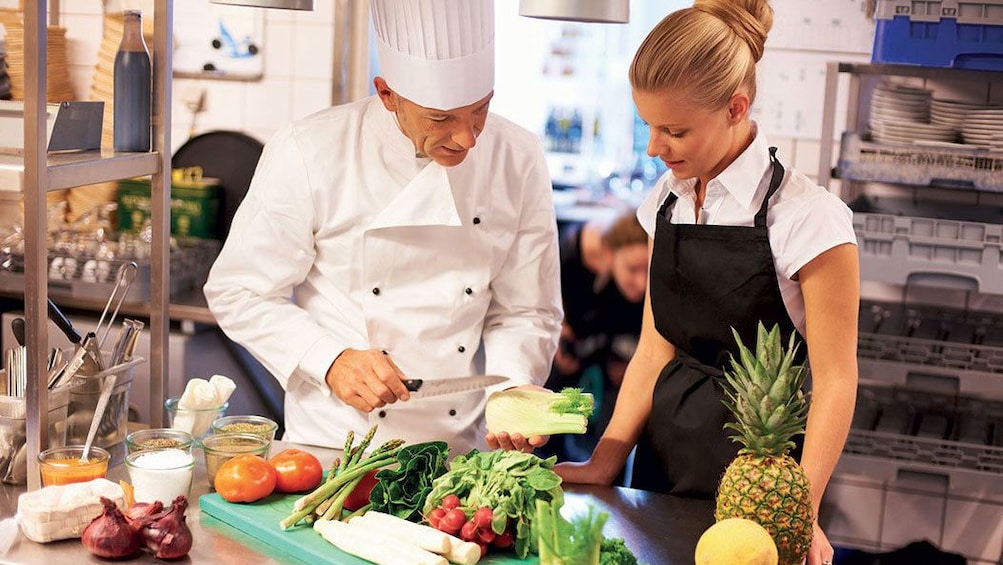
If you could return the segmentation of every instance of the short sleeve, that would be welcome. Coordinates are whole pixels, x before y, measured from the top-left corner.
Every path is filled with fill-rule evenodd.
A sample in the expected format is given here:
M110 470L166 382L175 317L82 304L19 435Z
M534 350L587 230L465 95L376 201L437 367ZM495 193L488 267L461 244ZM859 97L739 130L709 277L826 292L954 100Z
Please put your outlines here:
M826 251L840 245L847 243L857 244L852 222L852 212L838 196L819 187L808 198L799 199L794 210L784 216L783 224L775 223L772 228L782 233L782 242L781 249L775 251L776 266L782 276L792 279L803 266Z

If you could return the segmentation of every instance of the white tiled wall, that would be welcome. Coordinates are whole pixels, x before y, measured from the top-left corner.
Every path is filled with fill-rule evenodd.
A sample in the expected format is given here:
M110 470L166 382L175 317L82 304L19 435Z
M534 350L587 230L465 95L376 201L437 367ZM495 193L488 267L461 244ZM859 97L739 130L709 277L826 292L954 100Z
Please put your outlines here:
M334 19L333 2L323 0L315 3L315 11L299 12L283 10L265 10L265 39L263 43L264 73L261 80L245 81L181 78L176 76L173 81L172 135L173 151L188 138L192 115L183 102L183 95L193 89L205 89L207 110L198 116L196 133L219 129L242 131L264 142L279 126L328 106L331 100ZM102 3L95 0L62 0L60 25L67 28L68 50L71 76L78 98L85 98L89 91L102 33ZM125 0L119 3L145 8L144 0ZM177 29L186 24L176 18L174 24ZM152 17L152 10L146 9L143 14Z
M183 102L186 93L205 89L207 110L196 118L195 134L218 129L242 131L264 142L282 125L328 106L331 100L334 18L333 1L316 1L314 12L263 10L265 20L263 49L264 73L259 81L241 81L174 77L173 85L172 128L172 151L188 138L193 116ZM793 106L808 98L821 100L819 74L828 59L855 60L866 59L859 45L850 52L831 53L808 46L804 49L790 47L791 43L805 40L782 36L776 42L783 47L768 48L762 72L760 106L774 108ZM61 25L67 28L71 77L78 97L87 97L102 33L102 4L115 8L139 7L152 16L149 0L61 0ZM794 134L766 129L765 133L792 165L811 176L817 172L818 141L809 134ZM776 0L777 22L799 21L797 0ZM634 14L651 22L641 22L641 27L653 25L661 13L645 3L634 9ZM505 84L498 84L499 111L513 108L510 117L520 122L519 101L506 105ZM794 91L773 89L778 80L790 80L792 76L799 80ZM859 2L852 0L846 4L847 18L856 17ZM513 0L499 0L499 12L514 12ZM499 78L513 76L506 70L507 63L499 61ZM614 62L625 69L629 55ZM179 29L187 23L175 17L174 28ZM668 3L666 10L689 2ZM535 131L537 123L523 123ZM501 37L497 41L504 46L507 38ZM629 97L622 101L629 106Z

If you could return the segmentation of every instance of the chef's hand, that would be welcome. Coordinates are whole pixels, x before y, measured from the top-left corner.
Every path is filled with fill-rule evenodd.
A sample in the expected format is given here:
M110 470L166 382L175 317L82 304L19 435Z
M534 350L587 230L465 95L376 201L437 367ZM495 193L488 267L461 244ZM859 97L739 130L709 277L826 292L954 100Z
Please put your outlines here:
M488 433L485 438L490 449L516 450L527 453L531 452L536 448L546 444L550 436L542 436L538 435L527 438L518 433L512 434L503 431L496 433ZM545 388L534 385L525 385L513 388L519 389L543 391L549 391Z
M347 349L333 361L326 375L326 383L337 397L347 404L367 413L400 400L405 401L409 399L409 393L402 381L405 377L388 355L378 349L363 350Z

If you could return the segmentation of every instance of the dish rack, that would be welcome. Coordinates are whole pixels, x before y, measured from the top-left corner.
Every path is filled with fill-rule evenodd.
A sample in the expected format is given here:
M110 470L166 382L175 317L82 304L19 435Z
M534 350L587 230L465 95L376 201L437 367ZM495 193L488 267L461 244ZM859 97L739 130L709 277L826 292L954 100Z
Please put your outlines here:
M150 277L151 265L148 257L117 259L102 259L87 255L74 255L69 252L49 252L47 264L49 295L53 298L66 297L104 301L111 293L115 285L116 272L124 264L134 260L138 267L135 279L125 298L126 302L141 302L149 300L151 295ZM221 247L219 240L177 240L170 253L170 296L174 297L201 286L207 278L208 271ZM24 288L24 256L14 252L0 253L0 291L22 292Z

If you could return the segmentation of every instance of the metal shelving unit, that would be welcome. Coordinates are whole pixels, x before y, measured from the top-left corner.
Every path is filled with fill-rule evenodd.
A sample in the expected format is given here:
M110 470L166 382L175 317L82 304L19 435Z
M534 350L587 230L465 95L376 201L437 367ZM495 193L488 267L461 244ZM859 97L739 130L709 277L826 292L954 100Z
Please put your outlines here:
M847 203L861 197L854 220L861 256L861 278L868 286L864 291L858 356L861 382L852 430L826 496L830 509L823 524L834 544L886 551L925 537L946 551L962 553L972 563L998 563L1003 555L1003 536L991 518L982 525L966 524L972 516L998 516L1003 506L1003 384L999 338L1003 313L995 307L980 311L979 306L1002 303L999 222L993 211L1003 205L1003 193L978 182L981 177L971 174L972 182L955 182L940 174L927 175L927 185L907 175L851 174L855 148L867 136L871 91L886 77L921 83L946 98L958 98L958 92L979 92L985 102L1003 103L996 89L1003 85L1003 72L902 65L831 62L827 67L818 180L824 187L843 170L839 194ZM885 159L901 161L901 154L922 153L915 161L903 161L903 170L916 175L941 163L925 157L932 151L927 146L866 142ZM963 156L958 162L971 164L978 174L1001 174L989 152L963 148L947 148ZM924 518L903 527L901 515L919 509ZM837 130L836 114L840 105L847 111L843 130ZM842 145L834 141L845 131ZM839 151L840 166L832 168ZM838 97L843 86L846 100Z
M26 0L24 9L25 25L25 143L23 156L25 228L25 298L28 386L26 398L27 453L37 453L47 447L48 399L45 379L36 377L44 374L48 344L47 303L48 289L47 272L46 195L48 191L143 175L152 175L152 230L150 324L151 339L150 372L150 421L162 421L162 403L168 358L170 182L170 149L173 0L155 0L153 58L153 150L149 153L127 153L101 152L48 156L45 112L48 6L52 14L52 23L58 24L60 8L58 0ZM28 458L29 490L40 488L40 480L36 459Z

